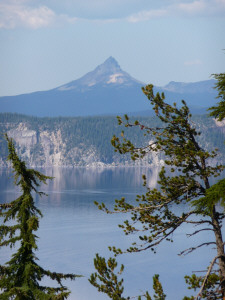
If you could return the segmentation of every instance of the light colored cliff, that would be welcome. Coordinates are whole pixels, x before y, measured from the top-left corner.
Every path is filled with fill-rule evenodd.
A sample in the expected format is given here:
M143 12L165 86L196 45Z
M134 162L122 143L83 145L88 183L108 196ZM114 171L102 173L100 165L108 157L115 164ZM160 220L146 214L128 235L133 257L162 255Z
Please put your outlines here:
M8 136L12 138L15 142L17 150L21 158L27 162L27 164L33 167L42 167L67 166L71 167L76 166L95 167L102 168L108 166L112 166L123 165L128 166L132 165L141 166L159 166L163 164L163 161L156 152L147 156L142 160L137 160L135 163L129 159L129 155L121 164L121 155L115 153L113 162L108 163L102 161L98 150L94 145L86 147L85 143L81 143L75 147L68 149L67 144L60 128L56 128L52 130L30 130L28 124L22 122L16 125L12 129L12 123L10 130L7 131ZM0 157L0 166L6 166L6 163Z
M89 124L87 119L86 123L80 124L80 118L76 119L54 120L53 121L36 119L15 122L10 122L0 123L0 130L7 133L15 142L16 149L21 158L31 167L72 167L79 166L103 168L109 166L142 166L161 167L164 163L164 157L156 152L153 152L143 158L134 162L131 160L128 154L122 155L115 153L113 148L110 144L110 137L116 128L112 126L110 134L103 135L107 122L103 125L99 126L99 120L95 121L94 126L83 126ZM225 122L219 122L207 119L203 120L200 117L200 121L193 121L194 126L202 133L200 143L203 147L210 151L215 148L219 148L223 150L218 153L215 163L224 163L225 159L224 143L225 137ZM5 141L5 146L1 148L0 159L0 167L5 167L9 165L6 160L7 152L7 146ZM138 142L140 145L143 141L139 139ZM3 138L0 146L4 144ZM96 129L100 129L97 134ZM95 135L93 139L91 135ZM152 143L151 139L148 143ZM145 139L146 144L148 139Z

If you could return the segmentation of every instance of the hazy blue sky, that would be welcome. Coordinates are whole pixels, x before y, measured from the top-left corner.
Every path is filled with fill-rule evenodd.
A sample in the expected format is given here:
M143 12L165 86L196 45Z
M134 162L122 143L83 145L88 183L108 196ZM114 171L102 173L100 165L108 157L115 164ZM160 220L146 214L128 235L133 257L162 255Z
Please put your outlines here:
M209 79L211 74L225 71L225 38L225 0L91 0L0 0L0 95L11 95L53 88L73 80L77 79L103 62L110 56L114 57L123 69L139 80L144 82L162 86L171 81L191 82Z

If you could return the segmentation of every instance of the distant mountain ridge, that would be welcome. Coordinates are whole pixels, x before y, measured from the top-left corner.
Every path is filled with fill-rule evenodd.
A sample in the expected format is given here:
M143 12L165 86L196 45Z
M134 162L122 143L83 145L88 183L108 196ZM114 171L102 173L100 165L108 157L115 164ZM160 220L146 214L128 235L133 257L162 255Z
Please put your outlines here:
M163 90L168 91L179 93L188 93L192 94L197 93L202 93L206 92L209 93L213 93L212 88L215 84L215 80L213 79L209 80L196 82L186 83L180 82L176 82L172 81L161 89L165 89Z
M146 115L152 114L151 108L148 101L142 92L140 88L146 84L137 80L121 69L118 63L113 57L109 57L106 61L79 79L72 81L68 83L47 91L42 91L14 96L0 97L0 112L5 112L18 113L42 117L69 116L113 115L118 114L130 113L134 115L142 114ZM183 98L193 110L205 112L206 108L215 104L216 91L212 88L215 84L215 80L208 80L194 83L171 82L167 85L163 87L155 87L155 91L165 92L167 101L170 103L175 101L179 103Z

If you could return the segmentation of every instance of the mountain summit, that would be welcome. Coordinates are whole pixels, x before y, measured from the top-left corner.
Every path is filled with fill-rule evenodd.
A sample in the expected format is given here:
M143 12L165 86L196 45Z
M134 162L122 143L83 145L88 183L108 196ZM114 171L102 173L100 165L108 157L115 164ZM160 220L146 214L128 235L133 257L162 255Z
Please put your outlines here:
M108 73L106 72L115 73L120 72L122 71L120 67L120 66L116 60L116 59L111 56L106 60L93 71L97 71L97 70L103 73Z
M11 112L44 117L65 116L80 116L124 114L125 113L136 113L148 114L151 109L151 105L142 92L141 89L145 84L133 78L129 74L122 70L118 63L113 57L109 58L90 72L78 79L50 90L14 96L0 97L0 112ZM209 80L195 83L170 82L166 87L155 87L154 91L165 92L166 99L170 103L176 102L179 104L181 99L187 100L188 106L197 107L199 113L205 110L201 108L212 106L215 102L216 91L213 89L214 81ZM152 81L147 82L152 84Z
M102 85L120 85L122 84L131 85L139 83L140 85L140 82L133 78L127 73L121 69L117 61L111 56L103 63L98 66L92 71L88 73L79 79L71 82L65 85L63 85L56 89L62 91L66 90L77 89L86 87L90 87L101 84Z

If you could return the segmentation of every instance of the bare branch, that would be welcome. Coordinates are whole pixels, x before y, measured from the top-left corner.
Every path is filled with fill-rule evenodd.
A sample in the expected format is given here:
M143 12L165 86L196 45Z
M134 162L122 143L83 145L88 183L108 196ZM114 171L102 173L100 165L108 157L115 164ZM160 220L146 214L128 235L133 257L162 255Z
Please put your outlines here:
M202 228L204 229L197 230L194 232L190 234L186 234L187 237L189 237L193 236L198 233L202 231L213 231L213 229L209 228Z
M205 273L209 270L202 270L200 271L192 271L192 273L203 273L204 272ZM218 270L214 270L215 273L218 273L220 271Z
M185 223L192 224L200 225L206 223L212 225L212 222L208 220L200 220L198 221L185 221Z
M186 255L190 253L203 246L208 246L212 244L216 245L216 243L214 242L207 242L203 243L195 247L191 247L182 251L178 254L179 256L184 255Z
M127 122L125 125L125 126L130 127L136 127L138 126L142 129L140 130L146 129L144 130L153 131L151 132L156 131L165 130L165 128L161 127L148 127L145 125L138 123L139 124L131 123ZM122 123L124 123L123 121Z

